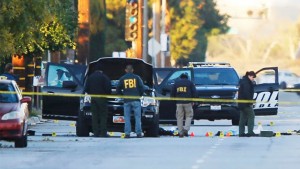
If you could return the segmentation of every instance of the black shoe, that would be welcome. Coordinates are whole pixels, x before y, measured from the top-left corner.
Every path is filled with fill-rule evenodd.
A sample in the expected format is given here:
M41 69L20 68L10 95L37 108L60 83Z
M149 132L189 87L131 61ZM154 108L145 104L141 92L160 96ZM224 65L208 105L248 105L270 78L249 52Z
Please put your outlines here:
M185 137L189 137L188 131L187 130L183 130L183 134Z
M130 135L129 134L125 134L124 138L130 138Z
M260 135L258 134L252 133L248 133L247 136L250 137L258 137Z
M240 136L238 137L247 137L249 136L243 133L238 135Z
M143 137L142 134L137 134L137 138L142 138Z

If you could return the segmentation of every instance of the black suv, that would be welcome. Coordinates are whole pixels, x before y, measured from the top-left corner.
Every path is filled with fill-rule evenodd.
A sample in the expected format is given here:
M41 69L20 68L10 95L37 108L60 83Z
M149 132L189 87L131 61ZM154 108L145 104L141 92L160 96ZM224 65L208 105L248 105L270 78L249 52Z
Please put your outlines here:
M233 125L238 125L239 121L239 113L236 100L237 100L237 96L239 81L239 77L235 69L228 63L191 62L187 68L155 68L155 73L156 91L159 97L169 97L172 86L177 78L183 73L187 73L189 75L189 79L195 83L198 96L199 96L199 101L194 107L194 120L207 119L212 121L218 119L231 119ZM278 67L268 67L260 70L256 72L258 76L260 72L269 71L274 71L274 82L258 84L255 85L255 92L254 99L256 99L256 104L254 104L254 110L257 115L276 115L278 108ZM176 109L175 101L167 100L161 100L159 109L160 115L160 123L169 124L176 124L176 119L175 115Z
M90 99L89 95L84 96L83 90L86 79L91 73L99 69L101 69L111 80L113 94L107 99L109 100L108 105L109 112L107 122L108 131L124 132L124 127L123 100L116 98L116 87L118 83L118 79L125 74L125 66L128 64L132 64L134 68L134 72L142 78L145 86L145 91L143 97L141 98L142 110L142 126L145 136L154 137L159 137L159 124L158 101L154 99L155 93L153 89L153 70L152 66L139 59L121 58L101 58L96 61L90 63L89 66L64 64L47 63L45 78L45 86L41 89L44 94L43 99L42 115L44 119L49 119L72 120L77 121L76 128L77 136L89 136L89 133L92 132L91 122ZM132 114L132 121L134 125L134 118Z

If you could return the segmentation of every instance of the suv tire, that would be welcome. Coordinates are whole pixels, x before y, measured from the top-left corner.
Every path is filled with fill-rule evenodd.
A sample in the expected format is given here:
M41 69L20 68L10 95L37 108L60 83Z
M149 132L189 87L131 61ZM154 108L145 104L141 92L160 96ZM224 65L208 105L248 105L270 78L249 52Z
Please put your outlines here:
M79 112L79 114L76 125L76 135L79 137L88 137L89 135L89 129L88 124L87 124L83 114L85 112Z

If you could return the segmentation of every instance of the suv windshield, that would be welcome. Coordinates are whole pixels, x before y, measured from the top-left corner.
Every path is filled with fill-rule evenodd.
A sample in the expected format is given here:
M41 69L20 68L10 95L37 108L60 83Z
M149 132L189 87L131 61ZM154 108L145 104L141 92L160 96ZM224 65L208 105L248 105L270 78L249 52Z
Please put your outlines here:
M197 85L238 85L239 81L239 78L237 74L234 69L230 68L215 68L209 67L211 68L195 68L194 71L194 83Z

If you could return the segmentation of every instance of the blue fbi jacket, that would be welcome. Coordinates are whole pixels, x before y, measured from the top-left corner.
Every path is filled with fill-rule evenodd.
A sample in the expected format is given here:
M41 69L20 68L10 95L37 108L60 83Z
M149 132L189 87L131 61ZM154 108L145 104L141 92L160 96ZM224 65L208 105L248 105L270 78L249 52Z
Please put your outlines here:
M132 73L127 73L119 79L119 83L117 87L117 94L121 95L122 94L125 96L142 96L142 95L144 91L144 86L142 80L139 76ZM137 101L140 99L127 99L125 97L124 101L126 102L133 101Z

